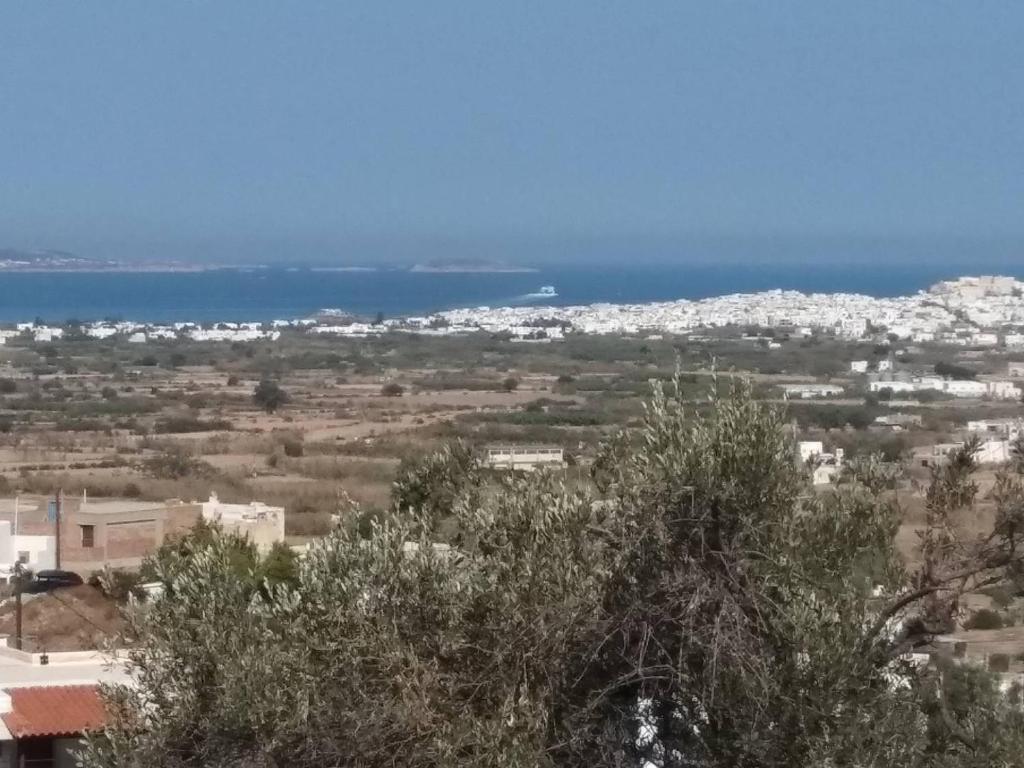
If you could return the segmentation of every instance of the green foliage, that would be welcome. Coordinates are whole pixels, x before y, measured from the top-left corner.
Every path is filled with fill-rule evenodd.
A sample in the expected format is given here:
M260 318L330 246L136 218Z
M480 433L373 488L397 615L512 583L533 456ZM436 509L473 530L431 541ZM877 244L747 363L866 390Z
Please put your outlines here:
M190 455L182 450L168 450L150 458L143 462L143 468L146 473L155 478L162 479L179 479L191 476L207 477L213 474L213 467L207 463Z
M145 598L145 592L141 586L143 582L141 574L121 569L112 569L108 567L102 571L98 571L91 574L87 582L91 586L100 590L109 598L123 604L128 602L130 598L141 600Z
M977 372L973 369L945 361L940 361L935 364L934 369L936 375L959 380L972 380L976 378Z
M265 378L260 381L253 393L253 402L268 413L274 413L288 402L289 398L287 394L275 380Z
M440 451L420 459L402 460L392 487L392 508L395 513L409 516L425 522L430 531L436 531L443 521L451 515L459 502L467 497L474 498L478 496L481 479L481 467L473 451L465 443L456 442L445 445Z
M825 492L813 492L793 458L786 414L754 399L743 385L695 413L684 405L674 384L667 393L658 386L639 430L605 442L594 465L594 489L572 488L550 473L492 479L461 444L400 468L391 513L362 525L340 525L296 563L280 550L266 567L251 545L207 526L161 551L148 567L165 586L164 596L129 620L141 643L130 655L136 685L106 691L113 722L105 733L89 740L83 765L171 768L190 766L375 766L513 768L658 765L670 768L894 766L900 768L1019 765L1024 739L1019 694L1004 696L989 673L964 666L921 667L904 661L906 652L926 644L949 623L963 594L1007 579L1020 565L1024 487L1020 476L1003 475L995 493L996 527L989 536L958 539L952 516L975 503L970 450L934 472L921 539L923 569L907 573L894 545L901 515L881 461L864 459ZM454 534L438 545L440 518Z
M154 425L154 433L161 434L189 433L210 431L231 430L231 421L224 419L201 419L189 416L172 416L158 419Z
M303 456L304 452L304 446L301 439L288 439L281 445L285 456L292 458L298 458Z
M976 611L964 622L965 629L975 630L988 630L999 629L1004 626L1003 620L998 612L993 610L983 608Z
M382 396L389 397L401 397L404 393L404 388L396 382L390 382L382 385L380 392Z

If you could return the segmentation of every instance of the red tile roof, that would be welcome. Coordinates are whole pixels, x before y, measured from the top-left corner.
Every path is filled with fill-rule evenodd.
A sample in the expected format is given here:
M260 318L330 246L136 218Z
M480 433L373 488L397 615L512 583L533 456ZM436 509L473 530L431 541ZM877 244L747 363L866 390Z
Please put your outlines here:
M70 685L66 686L45 686L14 688L6 690L11 699L12 711L1 716L11 735L17 738L45 736L56 737L76 735L102 727L105 721L105 709L97 685Z

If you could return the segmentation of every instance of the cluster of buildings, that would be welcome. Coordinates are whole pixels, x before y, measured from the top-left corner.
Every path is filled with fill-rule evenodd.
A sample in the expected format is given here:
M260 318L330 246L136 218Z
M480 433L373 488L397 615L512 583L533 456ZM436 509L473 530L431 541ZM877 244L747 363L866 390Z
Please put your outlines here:
M975 346L1024 345L1024 283L1006 277L969 277L940 284L908 297L878 298L855 294L806 294L794 291L776 290L751 294L735 294L704 299L638 304L598 304L564 307L515 307L458 309L441 313L436 317L445 323L449 332L477 330L500 332L556 323L580 333L613 334L641 334L651 332L685 334L701 328L751 325L792 329L800 335L816 330L851 339L862 338L881 328L900 339L918 342L942 342Z
M21 497L2 501L2 509L14 519L9 522L0 522L0 581L9 581L17 562L35 571L57 568L77 572L84 578L107 567L136 569L167 540L185 533L201 520L219 523L224 530L249 538L263 553L284 539L285 509L256 502L245 504L225 504L213 493L208 500L187 502L177 500L155 503L126 500L90 500L85 497L64 499L59 513L60 537L57 536L57 511L48 500Z
M56 568L74 571L85 577L105 567L136 568L169 537L186 531L202 519L249 538L264 552L284 538L284 509L255 502L247 504L227 504L214 495L202 502L170 501L160 504L123 500L64 499L55 521L39 513L47 508L47 500L28 497L0 501L4 513L14 512L16 522L0 523L0 579L8 580L17 561L35 571ZM0 635L0 768L57 768L74 766L82 735L103 728L107 715L100 693L100 684L131 683L121 657L93 651L27 651Z
M145 343L150 341L184 339L196 341L216 341L239 342L262 340L274 340L280 337L280 330L276 328L266 328L260 322L220 322L206 326L190 322L180 322L168 324L153 324L128 321L99 321L83 324L73 330L89 338L102 340L120 335L133 343ZM14 329L0 329L0 344L4 344L10 339L26 335L36 342L53 342L64 338L69 333L68 328L31 322L17 324Z
M856 294L812 294L783 290L720 296L703 299L631 304L600 303L565 307L542 306L482 307L449 310L428 316L363 322L338 310L324 310L314 318L273 321L269 323L218 323L205 326L193 323L153 324L107 321L83 324L80 332L97 339L121 334L134 341L185 337L197 341L249 341L277 338L283 328L333 336L361 338L395 331L444 336L482 331L509 335L513 340L538 342L557 341L568 331L590 334L688 334L700 329L736 326L783 328L801 337L818 332L852 340L868 337L882 331L901 340L981 347L1006 346L1024 348L1024 283L1008 277L966 277L937 284L912 296L879 298ZM66 329L22 322L15 331L0 331L0 343L11 335L28 333L38 342L62 338ZM769 340L769 348L779 346Z
M1021 390L1013 381L997 380L984 381L969 379L953 379L936 376L893 376L879 378L868 383L868 390L873 393L887 392L894 395L927 391L934 391L958 398L986 398L1000 400L1016 400L1021 398Z

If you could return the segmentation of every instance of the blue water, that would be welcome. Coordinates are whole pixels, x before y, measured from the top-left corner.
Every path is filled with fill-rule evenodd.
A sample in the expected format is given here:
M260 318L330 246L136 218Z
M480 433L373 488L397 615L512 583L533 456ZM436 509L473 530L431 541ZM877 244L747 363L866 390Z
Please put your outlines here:
M854 292L877 296L909 295L939 280L970 274L1008 274L1024 279L1024 260L987 264L981 259L936 265L831 264L706 264L682 266L557 266L530 273L472 274L431 274L392 269L364 272L330 272L286 269L224 270L190 273L0 273L0 322L28 321L38 317L54 323L73 318L85 320L109 317L147 321L269 320L302 317L322 308L338 308L369 316L381 312L390 317L423 313L457 307L496 306L528 302L523 297L544 285L555 285L559 296L542 303L562 305L602 302L641 302L704 297L777 288L824 292Z

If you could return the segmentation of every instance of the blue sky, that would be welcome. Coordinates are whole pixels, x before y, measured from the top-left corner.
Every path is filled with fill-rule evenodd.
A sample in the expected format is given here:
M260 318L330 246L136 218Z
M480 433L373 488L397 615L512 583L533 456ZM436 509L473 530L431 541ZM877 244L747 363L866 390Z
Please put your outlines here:
M1024 58L1020 54L1024 4L1014 2L769 0L739 1L464 0L166 2L52 0L0 4L0 246L62 248L94 256L239 260L293 259L360 262L453 253L525 253L525 259L615 257L614 242L658 258L685 258L692 243L773 241L942 243L995 243L1009 252L1024 240Z

